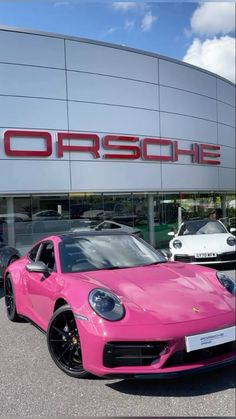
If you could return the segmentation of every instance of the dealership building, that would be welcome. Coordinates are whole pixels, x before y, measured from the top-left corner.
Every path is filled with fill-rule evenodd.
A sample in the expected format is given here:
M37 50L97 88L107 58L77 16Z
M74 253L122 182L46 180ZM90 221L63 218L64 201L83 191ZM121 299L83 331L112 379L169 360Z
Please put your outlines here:
M106 219L130 225L143 231L144 237L157 247L168 246L168 233L181 219L207 216L210 209L216 208L219 216L227 223L235 214L235 85L217 75L179 61L153 53L101 42L54 34L11 28L0 28L0 234L5 242L18 248L22 252L38 238L51 233L89 226Z

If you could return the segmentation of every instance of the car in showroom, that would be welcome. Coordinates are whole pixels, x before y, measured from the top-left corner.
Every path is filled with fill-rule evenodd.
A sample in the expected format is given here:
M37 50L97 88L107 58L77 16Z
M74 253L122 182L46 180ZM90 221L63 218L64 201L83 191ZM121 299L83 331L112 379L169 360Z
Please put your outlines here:
M2 281L3 275L6 268L8 266L12 263L20 258L20 254L17 249L14 248L6 245L6 244L2 242L1 237L0 238L0 284Z
M220 220L200 219L198 220L190 220L181 224L176 234L173 232L168 232L169 236L175 236L169 243L170 259L174 261L186 262L187 263L212 265L217 264L232 264L236 262L236 237L231 234L236 230L235 228L230 228L230 233Z
M126 232L137 235L139 237L143 238L143 234L141 230L137 228L129 226L130 225L121 224L111 220L105 220L97 224L93 222L89 221L88 222L87 226L81 225L81 227L76 227L71 230L75 232L78 231L88 229L88 230L92 229L96 231L104 231L102 230L109 231L115 231L113 230Z
M135 235L123 232L85 231L83 232L50 236L35 244L27 254L6 269L4 280L7 317L12 321L17 321L21 316L28 319L47 334L48 349L55 364L68 375L78 378L85 378L90 374L107 377L173 377L183 374L189 374L225 366L235 362L236 357L235 344L235 284L229 276L206 267L166 261L163 255Z

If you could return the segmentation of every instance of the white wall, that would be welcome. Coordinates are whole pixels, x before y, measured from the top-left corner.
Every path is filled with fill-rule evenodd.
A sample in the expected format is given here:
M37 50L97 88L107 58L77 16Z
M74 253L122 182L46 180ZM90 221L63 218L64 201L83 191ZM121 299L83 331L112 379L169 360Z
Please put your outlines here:
M179 62L175 62L161 57L115 46L84 42L80 40L37 34L0 30L0 194L38 192L99 191L103 192L128 191L164 191L235 190L235 90L232 84L214 75ZM159 137L179 141L179 147L188 149L192 143L205 143L221 146L221 166L193 165L189 156L181 156L178 162L172 163L146 162L142 159L131 161L93 159L89 153L67 153L59 160L56 155L56 131L68 131L97 133L101 139L105 134L115 134L154 138ZM53 154L46 158L29 158L7 157L4 151L2 139L5 129L47 130L51 133L53 140ZM12 144L33 148L41 146L40 141L28 138Z

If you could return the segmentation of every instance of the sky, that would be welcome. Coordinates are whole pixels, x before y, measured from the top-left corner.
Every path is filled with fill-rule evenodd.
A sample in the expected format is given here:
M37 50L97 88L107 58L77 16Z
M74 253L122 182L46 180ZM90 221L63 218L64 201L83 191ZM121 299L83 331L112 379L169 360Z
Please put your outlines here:
M91 1L84 0L0 0L0 26L12 26L20 28L37 30L75 36L111 43L144 50L181 60L216 73L235 83L235 2L205 2L197 3L186 1L178 2L160 1L147 2L143 1L131 2L114 2L110 0Z

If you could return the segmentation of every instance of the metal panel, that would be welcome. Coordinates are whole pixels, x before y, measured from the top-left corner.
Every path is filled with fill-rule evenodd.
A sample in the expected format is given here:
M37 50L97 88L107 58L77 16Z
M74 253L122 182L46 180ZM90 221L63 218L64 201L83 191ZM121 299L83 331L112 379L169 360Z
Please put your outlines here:
M208 190L218 190L218 171L219 171L218 167L212 167L200 165L193 165L169 164L162 164L162 184L163 190L187 190L191 191Z
M230 190L235 191L236 189L236 188L235 169L225 168L220 168L219 171L219 188L222 190Z
M220 150L221 156L220 161L221 159L221 163L220 167L233 168L235 168L235 164L236 160L235 151L233 148L229 147L221 146L221 152Z
M64 101L45 99L24 98L14 97L8 97L0 96L0 107L1 111L0 120L0 124L2 127L15 128L25 128L29 129L33 128L42 129L67 129L67 123L66 102Z
M216 110L216 100L205 97L200 95L187 92L171 88L165 87L160 87L160 110L170 112L187 115L210 120L216 121L217 117Z
M13 63L59 68L65 68L64 45L64 40L56 38L44 36L27 34L11 31L0 30L0 62Z
M216 98L216 77L210 75L187 66L181 64L177 64L169 61L159 59L159 78L160 84L173 87L180 89L186 90L214 98Z
M151 136L155 136L159 135L159 121L158 112L125 107L94 104L90 104L75 102L68 102L69 110L69 129L73 130L93 132L103 132L121 134L130 134Z
M236 95L235 86L231 85L231 84L224 81L220 79L217 79L217 99L221 101L225 102L233 106L235 106L235 101Z
M161 136L165 137L190 140L196 142L205 142L210 143L217 144L217 126L216 122L201 119L180 115L169 113L161 112L160 114L161 132Z
M161 188L161 177L160 164L139 162L119 162L115 161L109 162L110 161L102 162L104 161L91 162L73 161L71 164L72 191L104 191L102 192L111 191L111 192L118 191L134 191L157 190Z
M35 192L48 192L53 193L65 191L68 192L70 188L70 181L69 162L63 161L25 160L9 160L0 160L0 191L8 193ZM6 173L11 174L10 176L6 176Z
M218 118L219 122L230 126L233 127L235 127L235 108L222 102L218 102Z
M150 82L154 83L158 83L158 73L157 58L133 52L122 50L118 48L108 47L86 43L66 40L66 55L67 69L72 70L82 71L100 74L104 74Z
M218 124L218 140L219 144L225 145L228 146L236 148L235 147L236 142L235 135L235 128L228 126L229 125Z
M153 109L157 110L159 108L158 91L158 87L157 85L119 78L69 71L67 72L68 82L68 99L71 100L109 104L138 107L140 108Z
M18 65L8 64L0 64L0 78L1 82L0 87L0 94L6 95L23 96L60 99L66 99L66 90L65 71L61 70Z

